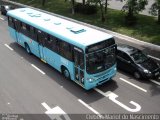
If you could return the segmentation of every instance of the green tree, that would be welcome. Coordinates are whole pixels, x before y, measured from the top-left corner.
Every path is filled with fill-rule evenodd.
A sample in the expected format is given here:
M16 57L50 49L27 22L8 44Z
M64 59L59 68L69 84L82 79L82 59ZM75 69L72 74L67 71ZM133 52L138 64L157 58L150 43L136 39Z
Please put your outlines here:
M158 16L158 22L160 25L160 0L155 0L155 1L152 5L150 9L149 13L155 16Z
M46 0L42 0L42 6L45 6Z
M86 1L87 0L82 0L82 4L85 5Z
M75 14L75 0L65 0L65 2L69 1L71 5L71 10L72 14Z
M108 0L105 0L105 14L107 14L108 2Z
M71 0L72 10L72 14L75 14L75 0Z
M96 4L99 4L100 9L101 13L101 21L104 22L105 22L105 13L107 13L107 10L108 0L88 0L89 5L90 3L98 5ZM104 9L105 7L105 11Z
M126 3L122 8L122 10L126 12L127 13L126 20L127 22L128 20L129 24L134 24L136 20L136 19L135 15L139 13L140 11L144 10L146 5L148 4L148 0L126 0L128 1L124 0L120 0L122 1L126 1Z

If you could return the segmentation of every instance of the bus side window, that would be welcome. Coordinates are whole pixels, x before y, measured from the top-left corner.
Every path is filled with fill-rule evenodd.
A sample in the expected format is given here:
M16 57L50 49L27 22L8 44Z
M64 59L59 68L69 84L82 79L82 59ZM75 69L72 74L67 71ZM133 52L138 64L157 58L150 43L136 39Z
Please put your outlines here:
M27 31L26 24L22 22L21 25L21 33L25 35L26 35L26 29Z
M8 19L8 23L9 27L14 28L14 25L13 18L9 16Z
M13 19L14 23L15 30L19 32L20 32L21 26L21 24L19 20L15 19Z
M74 58L75 66L77 66L78 68L79 64L79 56L78 51L75 50L74 53Z
M80 68L83 69L84 69L84 54L82 53L80 53L79 60L80 64L79 62L80 65Z
M38 38L37 36L39 43L43 46L45 46L45 41L48 41L48 34L40 30L39 31L38 29L37 34Z
M64 57L72 61L72 52L71 45L69 43L62 41L60 41L60 47L59 45L60 54Z
M29 37L30 37L30 26L27 24L22 22L21 25L21 33Z
M49 35L48 39L45 43L47 48L48 48L53 51L57 53L59 53L59 42L57 41L59 41L56 37Z
M52 50L52 44L53 40L49 34L48 38L49 39L45 41L45 46L51 50Z
M30 37L31 39L36 41L37 40L36 31L35 33L35 28L31 26L30 27Z
M26 34L29 38L30 36L30 26L26 24Z
M74 50L74 61L76 66L78 66L82 69L84 69L84 56L83 52L80 52L76 50Z

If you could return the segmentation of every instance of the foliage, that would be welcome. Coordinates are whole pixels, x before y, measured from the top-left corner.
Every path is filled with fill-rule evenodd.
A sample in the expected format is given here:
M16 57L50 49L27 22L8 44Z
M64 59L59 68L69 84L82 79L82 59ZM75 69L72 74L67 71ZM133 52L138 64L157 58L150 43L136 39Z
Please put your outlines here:
M86 1L87 0L82 0L82 4L85 5Z
M152 5L150 9L149 13L155 16L158 16L158 22L160 25L160 0L155 0L155 1Z
M79 13L86 14L88 15L97 13L97 7L94 5L87 4L83 5L82 3L77 3L75 6L75 12Z
M45 6L46 0L42 0L42 6Z
M134 25L135 24L137 19L136 19L135 15L139 13L140 12L145 9L145 7L148 3L148 1L146 0L127 0L126 4L123 6L122 11L126 12L127 14L125 18L127 24L130 25ZM124 1L126 0L122 0L120 1Z
M107 4L106 4L108 0L88 0L89 5L91 3L97 5L98 3L100 8L101 14L101 21L104 22L105 22L105 18L104 5L105 7L105 11L108 11L106 10L107 8Z

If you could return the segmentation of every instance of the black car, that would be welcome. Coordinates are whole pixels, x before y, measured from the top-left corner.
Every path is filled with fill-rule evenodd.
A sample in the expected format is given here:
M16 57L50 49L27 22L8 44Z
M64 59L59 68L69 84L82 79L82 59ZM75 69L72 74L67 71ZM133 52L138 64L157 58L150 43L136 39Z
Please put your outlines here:
M158 63L157 63L152 59L146 55L141 51L138 49L128 45L118 45L117 50L117 67L120 69L133 74L136 79L144 78L148 79L153 78L158 78L160 75L160 67Z
M8 11L14 9L14 7L9 5L1 5L1 13L2 15L6 15Z

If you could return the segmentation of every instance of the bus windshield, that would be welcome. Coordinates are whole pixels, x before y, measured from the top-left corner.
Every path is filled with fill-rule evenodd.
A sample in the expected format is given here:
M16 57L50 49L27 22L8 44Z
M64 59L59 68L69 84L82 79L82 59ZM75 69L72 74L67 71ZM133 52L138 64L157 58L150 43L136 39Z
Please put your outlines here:
M92 53L88 54L86 58L87 64L86 63L87 67L86 65L87 73L90 74L94 74L100 72L101 72L108 69L114 65L116 61L115 50L116 52L116 47L115 45L111 47L108 47L108 48Z

